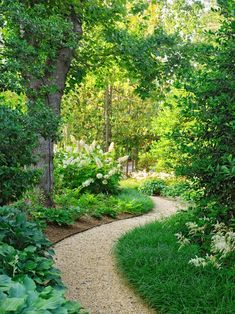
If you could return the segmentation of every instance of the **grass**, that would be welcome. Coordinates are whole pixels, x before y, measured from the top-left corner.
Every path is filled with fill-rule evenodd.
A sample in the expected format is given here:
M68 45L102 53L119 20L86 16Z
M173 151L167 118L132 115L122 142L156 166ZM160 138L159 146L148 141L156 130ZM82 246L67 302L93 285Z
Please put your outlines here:
M234 271L226 269L217 270L211 267L201 268L196 268L188 263L191 258L198 254L199 249L196 245L185 247L179 250L179 246L176 241L175 233L179 231L187 220L187 213L181 213L169 219L138 228L128 233L120 239L115 248L115 253L119 269L138 293L154 309L159 313L176 314L230 314L235 313L234 276Z

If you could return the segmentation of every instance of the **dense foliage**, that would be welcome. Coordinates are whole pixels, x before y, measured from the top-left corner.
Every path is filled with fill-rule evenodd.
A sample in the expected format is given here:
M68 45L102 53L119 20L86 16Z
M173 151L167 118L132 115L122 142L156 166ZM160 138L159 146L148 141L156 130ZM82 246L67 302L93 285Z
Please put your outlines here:
M85 142L81 141L74 144L74 145L58 151L56 157L56 167L55 169L57 193L61 192L63 190L73 191L78 196L80 193L89 192L97 194L100 193L113 193L117 192L122 172L121 173L122 167L121 163L127 160L129 156L122 157L115 161L113 149L113 144L110 145L109 151L105 153L95 141L91 145L87 145Z
M188 261L190 260L194 261L195 255L200 255L200 245L196 244L183 247L180 248L175 239L175 234L185 229L185 224L192 218L189 212L184 212L163 221L153 223L133 230L122 237L116 245L115 252L119 268L136 292L157 312L173 314L178 313L186 314L191 313L199 314L204 313L212 314L216 313L221 314L233 313L235 299L234 292L234 268L222 268L218 271L212 264L202 267L197 267ZM201 262L199 258L198 265L199 266Z
M28 116L22 113L18 109L13 110L4 106L0 106L0 205L2 205L18 199L27 188L36 183L36 179L38 178L38 173L31 165L36 161L33 157L33 149L35 148L37 139L32 123Z
M80 313L81 307L77 304L66 300L64 296L65 289L62 283L59 270L54 267L53 257L54 253L51 248L51 244L45 237L35 223L27 221L25 214L13 207L2 207L0 215L0 286L0 308L2 313L32 313L32 311L39 313L72 313Z
M235 140L234 56L235 42L234 0L200 1L177 0L167 1L120 0L106 1L96 0L86 1L37 1L1 0L0 6L0 206L19 199L41 176L40 185L43 191L38 203L35 194L22 205L31 217L40 223L51 222L61 225L73 224L83 213L99 218L106 214L114 218L120 213L147 213L153 205L149 197L140 193L135 181L135 189L120 189L119 184L124 170L127 174L131 167L171 172L167 180L153 176L139 188L144 194L183 198L190 202L188 214L150 228L148 245L155 244L148 257L145 246L130 254L129 246L120 249L124 265L134 270L131 278L145 297L141 284L154 286L153 293L146 293L155 307L167 312L220 311L230 312L231 297L226 282L234 268L235 236L234 231L235 191ZM18 209L2 207L0 216L0 312L31 313L79 313L79 306L66 301L59 273L54 267L50 245L34 223L28 221ZM221 276L226 294L221 303L210 301L218 296L217 287L208 296L208 304L194 300L208 289L210 280L216 286ZM182 280L184 300L189 297L189 308L183 303L170 303L165 287L181 300ZM196 278L204 280L202 290L199 283L192 300L188 292ZM137 231L139 239L133 239L133 246L138 242L146 244L145 234ZM153 277L149 268L153 260L160 269ZM63 118L61 137L57 135L61 113ZM209 273L207 278L202 270L191 266L208 268ZM40 205L53 205L52 195L56 202L55 208L50 209ZM177 269L185 269L186 273L179 271L179 278L174 277ZM158 277L161 290L155 290ZM88 146L84 141L98 140ZM54 144L60 139L56 152ZM176 266L172 265L172 260L177 260Z
M158 159L157 165L158 169L170 170L184 176L192 182L196 201L193 207L194 216L189 223L189 227L179 235L179 241L200 244L201 248L201 265L206 265L214 259L218 265L233 265L234 239L234 225L235 195L234 191L235 179L235 143L234 139L235 131L234 72L234 25L234 16L231 10L230 1L221 2L221 22L212 30L199 37L200 41L191 46L192 67L184 71L180 76L176 76L169 91L165 93L164 101L160 104L159 113L153 124L153 131L159 135L159 139L152 147L152 152Z

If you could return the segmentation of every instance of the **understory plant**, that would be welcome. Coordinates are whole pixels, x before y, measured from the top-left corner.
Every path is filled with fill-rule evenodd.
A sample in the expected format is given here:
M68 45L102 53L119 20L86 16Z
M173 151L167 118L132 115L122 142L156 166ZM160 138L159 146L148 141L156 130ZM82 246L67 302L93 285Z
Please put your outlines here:
M4 106L0 100L0 206L16 200L21 196L26 189L35 184L37 181L39 173L32 165L35 161L33 154L33 150L36 146L37 141L37 137L32 125L32 120L25 114L16 109L11 109Z
M82 308L78 303L66 300L64 296L65 290L63 289L54 289L50 286L45 287L42 291L38 291L37 286L31 278L27 276L23 276L18 280L12 280L9 276L5 275L0 275L0 312L3 314L8 314L12 313L19 314L25 313L26 314L47 314L76 314L81 313Z
M195 244L200 247L199 254L193 258L188 262L197 267L211 265L219 269L223 267L231 268L235 268L235 243L234 220L231 220L230 224L224 223L224 219L227 215L228 209L223 206L218 204L216 201L206 199L206 205L201 202L201 208L198 204L193 208L189 209L191 212L191 216L188 222L185 223L185 228L183 228L181 232L176 233L176 236L181 249L185 246ZM204 208L207 215L203 215L203 208Z
M179 197L184 200L191 201L195 200L195 199L198 194L198 193L194 192L193 185L193 183L186 179L182 177L176 177L171 175L171 176L160 179L155 173L155 178L148 178L141 183L139 187L139 190L143 193L149 195L156 196L158 195L168 197Z
M204 313L211 314L234 314L235 296L233 292L235 287L234 277L235 273L235 268L222 267L218 270L211 262L206 266L202 267L195 267L195 264L200 265L204 263L204 260L193 260L201 254L201 247L199 243L194 243L180 248L176 240L175 234L181 232L187 228L185 224L193 219L192 211L181 212L169 218L152 223L132 230L124 235L117 243L114 251L117 259L118 267L130 284L135 290L157 313L184 314L200 314ZM224 241L214 239L219 243Z
M76 314L81 313L81 307L78 303L67 301L64 296L65 292L65 288L61 280L60 271L55 268L53 258L54 252L51 247L52 244L46 238L42 232L35 223L27 220L26 215L19 210L13 207L6 206L0 208L0 312L4 314L13 313L19 314L24 313L32 313L43 314L47 313Z
M149 195L155 195L153 196L161 195L163 190L164 189L166 185L164 181L160 179L150 179L152 180L147 180L140 186L139 190L143 193Z
M113 148L115 147L111 144L108 152L104 152L94 141L90 146L81 140L80 142L77 142L71 146L62 149L58 149L55 159L55 168L56 190L56 194L66 191L72 191L73 195L77 195L87 192L96 194L101 193L112 194L117 192L122 173L122 163L126 161L128 157L126 156L115 160Z
M153 208L153 203L151 199L147 196L132 188L121 189L119 193L114 195L109 195L101 193L97 194L85 193L78 198L77 199L73 198L72 201L73 206L77 206L83 214L87 214L94 217L99 219L103 216L109 216L113 218L117 217L117 215L122 213L137 214L145 213L149 211ZM62 202L61 206L64 206L64 201L68 206L71 200L72 199L64 197L56 200Z

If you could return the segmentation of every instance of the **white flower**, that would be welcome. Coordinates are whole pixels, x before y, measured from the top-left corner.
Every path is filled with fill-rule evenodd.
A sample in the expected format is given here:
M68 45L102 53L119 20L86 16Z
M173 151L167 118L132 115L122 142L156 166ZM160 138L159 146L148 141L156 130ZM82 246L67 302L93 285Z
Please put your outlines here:
M84 147L85 143L82 139L81 141L80 139L79 144L81 147Z
M219 234L212 236L212 244L214 251L223 252L227 251L227 244L225 236L221 235L217 235Z
M118 171L116 170L118 169L115 168L111 169L108 173L108 175L109 177L113 175Z
M123 163L127 161L129 157L130 156L122 156L124 157L120 157L118 160L119 163Z
M105 185L108 184L107 180L103 180L102 183L103 184Z
M87 187L92 183L94 182L94 179L91 179L91 178L87 180L82 183L83 188L84 187Z
M68 166L66 165L72 164L72 163L74 159L75 158L71 157L63 161L63 166Z
M95 176L99 179L100 179L104 176L100 173L99 173Z
M84 147L87 153L89 154L93 151L92 150L89 145L85 144L84 143Z
M67 151L65 152L72 152L72 150L73 150L71 146L66 146L65 150Z
M96 164L98 168L101 168L103 165L101 161L98 157L94 157Z
M85 166L89 164L89 160L87 158L86 160L84 159L80 161L79 164L80 167Z
M104 175L104 179L108 179L110 177L108 175Z
M96 141L94 140L90 146L92 152L93 150L94 152L94 150L96 146Z
M197 257L193 258L189 261L189 264L192 264L197 267L201 267L199 266L205 267L207 264L207 262L205 258L203 258L196 256Z
M112 152L114 149L114 142L112 142L109 147L108 150L108 152Z
M195 235L197 233L204 233L204 232L206 225L205 225L201 227L198 226L197 223L193 222L190 222L186 223L187 228L188 226L189 231L189 235Z
M112 160L111 158L107 158L106 160L105 158L105 163L109 164L110 162L111 164Z
M182 233L176 233L175 236L177 237L178 241L176 241L180 244L180 248L181 248L186 245L190 243L190 240L185 237Z
M79 148L76 146L74 149L74 153L76 153L76 155L79 151Z
M227 226L223 223L221 221L221 223L217 221L215 225L214 226L214 233L221 232L219 233L223 232L226 232L228 230Z
M209 262L214 266L219 269L221 268L221 264L219 263L218 262L216 256L212 255L208 255L207 253L206 258L208 262Z

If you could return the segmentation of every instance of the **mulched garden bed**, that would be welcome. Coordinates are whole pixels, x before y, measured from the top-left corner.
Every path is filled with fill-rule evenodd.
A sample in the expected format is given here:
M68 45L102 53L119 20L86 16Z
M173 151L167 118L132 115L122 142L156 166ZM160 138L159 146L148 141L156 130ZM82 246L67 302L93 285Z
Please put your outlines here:
M78 221L74 224L70 226L60 226L53 224L49 224L44 232L50 241L55 244L70 236L78 233L83 232L92 228L98 226L116 221L134 217L138 216L140 215L126 214L119 214L116 219L109 217L105 216L104 215L102 219L98 219L88 216L86 216L80 217Z

